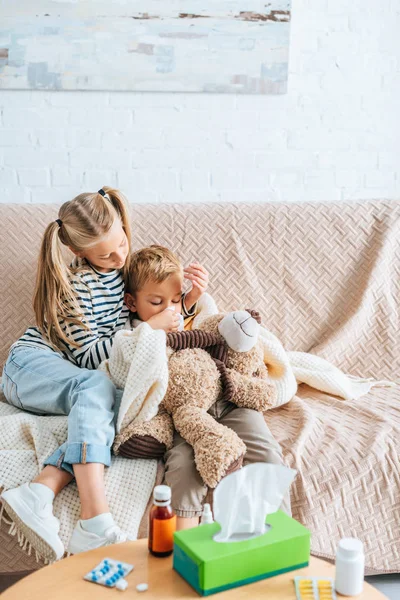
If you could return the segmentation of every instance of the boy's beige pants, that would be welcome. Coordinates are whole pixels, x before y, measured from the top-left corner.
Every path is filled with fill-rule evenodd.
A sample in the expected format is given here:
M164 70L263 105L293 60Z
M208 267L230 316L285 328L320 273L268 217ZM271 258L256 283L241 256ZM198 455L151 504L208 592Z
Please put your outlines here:
M219 400L210 408L209 413L219 422L235 431L246 445L247 451L244 458L243 465L258 462L264 462L284 465L281 449L271 433L262 414L251 409L241 408L225 400ZM195 466L193 448L175 431L174 446L166 455L166 462L165 483L172 488L172 506L177 515L181 517L193 517L200 516L202 512L202 507L208 491ZM281 509L291 516L289 492L282 502Z

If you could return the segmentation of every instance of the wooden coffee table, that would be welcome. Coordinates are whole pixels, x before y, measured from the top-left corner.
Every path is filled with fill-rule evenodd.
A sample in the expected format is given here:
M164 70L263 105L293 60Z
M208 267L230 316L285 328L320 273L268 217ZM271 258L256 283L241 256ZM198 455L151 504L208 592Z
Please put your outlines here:
M166 600L201 598L172 568L172 557L164 558L155 558L147 552L147 539L137 541L114 545L73 556L41 569L30 575L6 590L2 595L2 600L79 600L83 599L96 600L129 599L133 597L145 600L159 599ZM309 567L260 581L253 584L232 589L215 595L216 600L233 599L238 600L246 598L272 600L295 600L293 577L297 575L304 575L334 577L334 566L312 556ZM130 586L124 592L108 588L83 580L83 576L97 565L102 559L107 557L134 564L135 568L126 578ZM365 582L364 592L356 600L387 600L383 594ZM148 584L148 591L140 594L136 589L136 585L144 582Z

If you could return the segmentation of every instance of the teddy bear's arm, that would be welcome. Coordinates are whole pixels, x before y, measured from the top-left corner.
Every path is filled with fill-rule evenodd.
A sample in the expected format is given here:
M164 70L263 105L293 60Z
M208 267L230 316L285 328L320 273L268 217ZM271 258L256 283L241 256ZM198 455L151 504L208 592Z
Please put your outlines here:
M234 394L232 400L233 403L240 407L253 409L259 411L264 411L273 408L277 405L277 394L275 386L269 379L246 376L232 369L227 369L235 388Z

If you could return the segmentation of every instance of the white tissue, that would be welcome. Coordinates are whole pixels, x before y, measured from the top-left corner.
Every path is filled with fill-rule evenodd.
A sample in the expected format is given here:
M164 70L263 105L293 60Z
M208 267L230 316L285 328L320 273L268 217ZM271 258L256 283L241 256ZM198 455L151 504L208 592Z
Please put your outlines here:
M262 535L270 528L265 524L266 516L278 510L286 493L296 474L295 470L279 465L263 463L253 463L225 477L216 488L214 494L214 517L221 527L221 531L214 536L214 540L218 542L229 542L242 541Z
M184 329L184 318L182 314L178 313L179 320L178 331L183 331ZM175 308L173 307L168 307L164 310L175 311Z
M184 329L184 318L180 313L179 316L179 320L178 331L183 331Z

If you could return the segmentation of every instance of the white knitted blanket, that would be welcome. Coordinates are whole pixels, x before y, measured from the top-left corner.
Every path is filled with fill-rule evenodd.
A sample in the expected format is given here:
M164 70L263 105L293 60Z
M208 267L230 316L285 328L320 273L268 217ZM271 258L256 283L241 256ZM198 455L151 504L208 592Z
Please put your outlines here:
M161 330L153 330L147 323L143 322L133 330L122 330L116 333L109 359L103 362L98 368L107 373L117 388L122 389L123 393L119 409L116 426L118 433L133 421L141 422L147 421L157 414L159 406L166 392L168 384L168 367L165 332Z
M31 480L42 470L44 460L58 448L67 439L67 416L39 416L20 410L0 401L0 488L12 488ZM105 470L105 480L106 494L110 505L110 509L118 525L136 539L140 523L156 480L157 460L131 460L113 455L110 468ZM55 499L54 512L60 521L60 536L66 548L79 515L80 504L76 485L73 481Z

